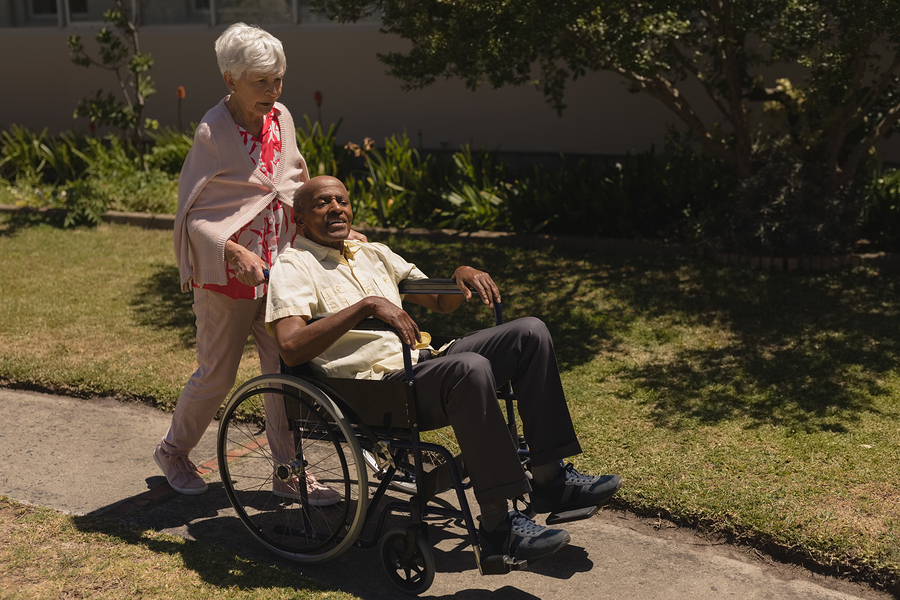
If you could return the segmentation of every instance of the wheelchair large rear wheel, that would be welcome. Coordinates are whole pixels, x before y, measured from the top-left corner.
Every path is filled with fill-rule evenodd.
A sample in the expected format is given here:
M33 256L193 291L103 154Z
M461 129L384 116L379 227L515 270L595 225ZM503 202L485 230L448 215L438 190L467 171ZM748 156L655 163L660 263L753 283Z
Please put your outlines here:
M363 527L368 500L367 473L359 443L350 424L334 401L317 387L297 378L281 375L263 375L247 382L236 391L226 405L219 429L217 450L219 467L226 492L240 519L260 542L281 556L302 563L318 563L337 557L355 543ZM305 483L309 475L332 490L324 500L309 492Z

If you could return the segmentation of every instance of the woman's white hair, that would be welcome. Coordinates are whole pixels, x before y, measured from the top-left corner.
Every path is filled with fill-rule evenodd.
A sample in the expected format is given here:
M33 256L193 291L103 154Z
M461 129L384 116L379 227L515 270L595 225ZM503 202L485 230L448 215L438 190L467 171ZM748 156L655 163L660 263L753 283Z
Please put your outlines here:
M245 73L251 72L272 75L282 75L286 69L286 61L282 44L278 39L259 27L236 22L227 28L215 42L215 49L218 63L221 73L231 72L232 76L239 80Z

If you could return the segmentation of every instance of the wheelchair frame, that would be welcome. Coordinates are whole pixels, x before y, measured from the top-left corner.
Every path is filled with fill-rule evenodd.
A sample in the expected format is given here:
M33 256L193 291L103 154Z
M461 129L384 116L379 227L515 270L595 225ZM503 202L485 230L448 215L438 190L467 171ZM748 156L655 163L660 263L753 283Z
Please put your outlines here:
M527 568L527 562L507 556L482 556L477 528L466 495L464 462L444 446L422 441L415 414L416 394L410 347L404 345L404 382L316 378L307 365L291 369L282 364L282 374L257 376L240 387L227 402L218 432L217 457L225 490L240 519L257 539L277 554L300 563L312 564L334 559L352 546L365 548L379 546L383 567L393 583L406 594L420 594L430 587L436 571L428 540L426 519L433 516L463 519L480 574L497 574ZM281 396L291 436L272 434L276 427L243 420L243 413L263 402L276 407L274 396ZM447 278L401 282L400 294L462 294L454 281ZM333 506L318 506L309 497L305 483L306 469L342 495ZM509 383L497 396L506 401L507 423L512 439L519 443L521 459L527 463L527 448L517 431L513 391ZM401 480L416 491L407 501L392 500L380 507L388 489ZM378 457L384 468L374 475L381 480L369 498L369 470L362 451ZM435 495L454 488L460 508L450 508L430 503ZM392 513L410 514L410 525L383 533L387 518ZM427 472L422 459L426 453L442 458L442 464ZM378 320L360 325L367 329L391 329ZM503 323L501 304L494 303L496 324ZM371 538L362 534L374 522Z

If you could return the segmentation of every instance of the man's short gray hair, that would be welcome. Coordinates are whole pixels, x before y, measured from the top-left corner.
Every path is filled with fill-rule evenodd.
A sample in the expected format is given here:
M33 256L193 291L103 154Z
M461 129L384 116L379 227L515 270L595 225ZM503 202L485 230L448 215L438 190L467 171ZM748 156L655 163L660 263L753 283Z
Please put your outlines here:
M215 49L219 68L223 75L228 71L237 79L250 72L268 75L282 75L286 69L286 60L282 44L278 39L259 27L236 22L227 28L215 42Z

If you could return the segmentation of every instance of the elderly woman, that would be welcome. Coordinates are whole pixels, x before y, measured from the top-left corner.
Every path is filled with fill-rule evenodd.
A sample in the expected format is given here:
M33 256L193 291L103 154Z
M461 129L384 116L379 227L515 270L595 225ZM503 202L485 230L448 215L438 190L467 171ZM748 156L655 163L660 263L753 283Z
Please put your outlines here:
M279 372L278 348L265 329L267 270L295 236L291 208L295 191L309 179L306 162L297 148L294 122L288 110L279 102L286 62L281 41L257 27L239 23L230 26L215 42L216 56L229 94L205 115L195 132L194 143L181 172L174 241L183 292L193 291L197 333L198 367L179 396L170 427L153 454L171 487L182 494L202 494L208 488L189 457L233 386L248 335L255 337L262 374ZM266 401L267 437L276 460L291 455L283 405ZM340 501L340 495L309 476L305 481L311 504L328 505ZM273 481L274 494L299 499L298 480L291 482Z

